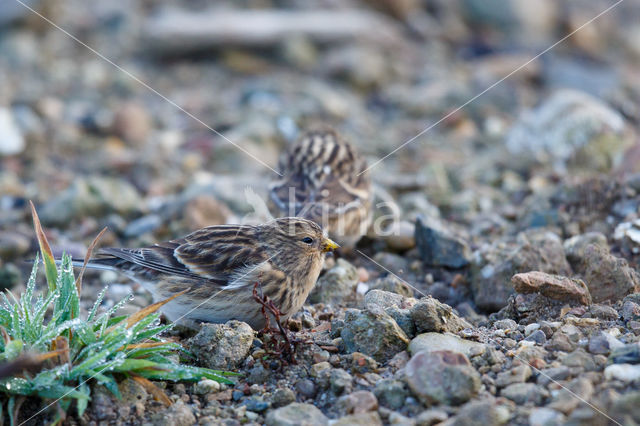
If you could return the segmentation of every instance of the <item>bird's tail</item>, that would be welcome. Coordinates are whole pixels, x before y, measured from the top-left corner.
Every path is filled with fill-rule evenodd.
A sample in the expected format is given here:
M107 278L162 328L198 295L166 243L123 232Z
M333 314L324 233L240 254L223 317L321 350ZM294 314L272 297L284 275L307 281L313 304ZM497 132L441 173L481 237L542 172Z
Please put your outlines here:
M115 266L115 259L111 258L107 258L103 259L97 258L99 259L92 259L87 263L86 267L87 269L104 270L108 270L112 271L117 269ZM84 260L78 259L72 259L72 266L75 268L82 268L84 265ZM56 264L59 265L61 264L62 260L56 258Z

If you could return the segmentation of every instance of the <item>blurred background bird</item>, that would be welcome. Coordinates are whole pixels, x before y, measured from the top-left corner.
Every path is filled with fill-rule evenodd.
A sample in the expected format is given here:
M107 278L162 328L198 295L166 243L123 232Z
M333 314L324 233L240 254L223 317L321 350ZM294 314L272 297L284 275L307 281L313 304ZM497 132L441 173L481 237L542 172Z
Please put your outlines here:
M267 318L252 293L257 283L259 293L273 301L282 314L280 319L285 321L300 309L314 285L322 268L325 253L339 246L324 235L322 229L314 222L302 218L288 217L274 220L261 225L222 225L203 228L182 238L139 249L117 248L102 249L99 257L90 261L86 267L120 272L138 282L151 293L156 301L163 300L185 290L189 291L160 308L169 320L190 326L198 322L223 323L233 319L246 322L257 330L265 325ZM83 262L76 262L77 267Z
M280 160L279 167L283 177L270 185L270 203L275 216L300 216L314 221L328 231L330 237L343 246L352 248L366 231L371 221L372 190L370 177L365 171L367 167L365 159L358 154L354 147L333 129L326 127L321 127L307 132L295 143L289 147Z

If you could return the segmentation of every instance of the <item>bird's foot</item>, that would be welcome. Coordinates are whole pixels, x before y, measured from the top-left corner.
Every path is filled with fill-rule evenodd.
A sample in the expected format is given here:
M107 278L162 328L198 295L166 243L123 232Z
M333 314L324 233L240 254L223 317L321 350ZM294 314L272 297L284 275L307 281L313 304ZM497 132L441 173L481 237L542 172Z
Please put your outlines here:
M277 338L270 339L270 344L265 345L265 350L272 355L276 355L291 363L296 363L295 354L296 344L300 343L299 340L289 335L288 330L282 324L281 318L283 314L270 298L262 293L262 290L259 282L255 282L253 290L253 297L261 306L262 313L265 319L265 327L258 333L262 335L269 335L275 337L275 333L279 333L284 342L279 342ZM277 328L271 328L271 319L272 315L275 320Z

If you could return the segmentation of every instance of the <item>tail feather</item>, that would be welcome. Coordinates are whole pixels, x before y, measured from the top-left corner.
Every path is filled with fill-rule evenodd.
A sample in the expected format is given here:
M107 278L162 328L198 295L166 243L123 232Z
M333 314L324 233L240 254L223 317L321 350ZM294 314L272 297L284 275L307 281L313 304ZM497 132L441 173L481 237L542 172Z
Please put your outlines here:
M118 271L114 263L114 259L110 259L93 259L88 262L86 266L87 269ZM82 268L84 264L84 260L76 259L72 259L72 266L75 268ZM61 264L62 260L56 259L55 261L57 265Z

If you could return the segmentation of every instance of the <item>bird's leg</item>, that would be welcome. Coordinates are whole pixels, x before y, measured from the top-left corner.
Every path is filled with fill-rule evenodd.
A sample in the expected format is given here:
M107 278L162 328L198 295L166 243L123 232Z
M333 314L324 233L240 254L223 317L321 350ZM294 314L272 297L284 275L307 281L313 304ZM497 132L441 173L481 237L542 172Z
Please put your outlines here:
M280 310L269 297L263 294L259 282L256 282L253 290L253 297L261 306L262 312L265 317L266 323L262 333L271 331L270 326L270 313L275 318L279 333L282 335L285 344L284 348L276 351L278 355L282 355L283 353L294 362L295 362L294 354L295 348L286 329L281 322L281 317L283 314ZM258 288L260 288L260 292L258 295Z
M270 318L266 311L266 298L263 294L259 281L254 284L253 292L252 292L254 300L255 300L261 305L261 309L262 313L265 318L265 325L262 332L268 332L270 329ZM258 294L258 289L260 290L259 295Z

